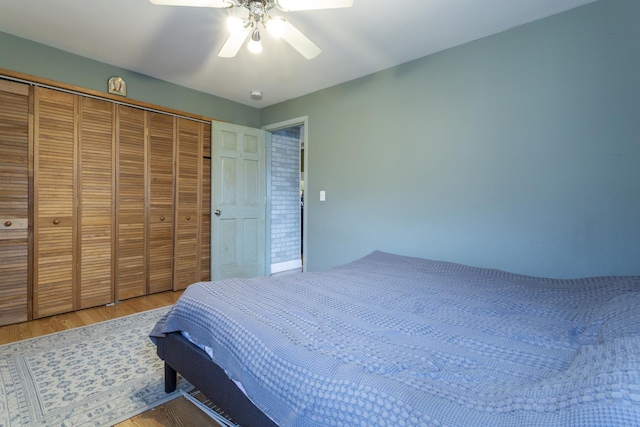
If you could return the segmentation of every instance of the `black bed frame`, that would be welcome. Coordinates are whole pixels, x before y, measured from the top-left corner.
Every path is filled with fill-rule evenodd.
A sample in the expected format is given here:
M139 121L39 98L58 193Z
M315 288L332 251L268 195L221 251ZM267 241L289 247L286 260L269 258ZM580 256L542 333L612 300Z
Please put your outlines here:
M276 427L278 426L254 405L218 365L216 365L204 351L190 342L178 331L157 339L157 354L164 361L165 371L165 392L169 393L176 390L178 373L223 410L236 423L244 427Z

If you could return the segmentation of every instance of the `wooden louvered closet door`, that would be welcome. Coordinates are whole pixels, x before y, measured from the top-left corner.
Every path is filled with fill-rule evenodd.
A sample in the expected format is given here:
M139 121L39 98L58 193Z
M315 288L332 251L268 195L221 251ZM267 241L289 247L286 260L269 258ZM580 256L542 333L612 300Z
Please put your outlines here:
M43 88L35 88L34 105L34 256L33 317L37 318L113 302L113 215L114 103Z
M203 149L202 182L201 224L200 255L200 281L211 281L211 230L211 188L211 125L207 124L203 126Z
M42 88L35 88L34 93L34 254L33 317L37 318L74 310L76 306L75 299L76 278L74 265L76 249L75 241L76 233L76 173L75 162L77 154L76 147L76 132L77 96Z
M211 169L211 124L144 110L90 97L0 80L0 268L0 324L23 321L105 304L145 294L184 288L194 282L210 279Z
M79 233L78 238L80 255L78 276L79 308L84 308L107 304L114 301L112 276L113 220L114 142L114 114L115 104L107 101L84 97L80 97L79 130L79 175L78 179L79 191Z
M149 171L149 229L148 248L149 252L148 285L148 292L153 293L171 290L173 286L173 232L174 210L174 141L175 117L164 114L149 112L149 140L148 145Z
M203 124L195 121L178 118L177 123L176 208L176 217L174 249L174 274L173 289L178 290L198 281L200 277L200 255L199 251L200 241L200 218L202 170Z
M146 196L147 192L146 179L146 113L142 110L136 108L119 105L118 109L117 132L117 244L115 299L121 300L147 294L146 283L147 259L146 236Z
M28 270L29 176L29 108L30 101L28 85L0 80L0 257L0 325L20 322L28 320L29 305Z

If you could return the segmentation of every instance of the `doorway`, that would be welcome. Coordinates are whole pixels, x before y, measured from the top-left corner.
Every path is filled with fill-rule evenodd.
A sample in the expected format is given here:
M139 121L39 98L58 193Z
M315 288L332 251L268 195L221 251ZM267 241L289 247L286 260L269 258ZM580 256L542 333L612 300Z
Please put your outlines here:
M307 184L306 175L306 154L308 150L306 117L263 127L268 131L267 168L267 246L268 250L267 263L270 267L266 272L273 274L293 273L303 271L307 257L306 220L308 212L304 208L304 189Z

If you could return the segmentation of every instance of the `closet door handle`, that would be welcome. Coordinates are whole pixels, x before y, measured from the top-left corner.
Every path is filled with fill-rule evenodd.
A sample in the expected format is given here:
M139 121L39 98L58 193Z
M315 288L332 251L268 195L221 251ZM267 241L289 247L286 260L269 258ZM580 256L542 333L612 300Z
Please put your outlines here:
M54 225L58 225L60 224L60 220L58 219L54 219L53 222Z
M190 220L192 218L190 216L186 216L186 220Z
M160 221L164 221L165 219L164 215L163 217L162 215L160 218Z
M10 227L12 226L12 222L10 221L6 221L4 224L5 227Z

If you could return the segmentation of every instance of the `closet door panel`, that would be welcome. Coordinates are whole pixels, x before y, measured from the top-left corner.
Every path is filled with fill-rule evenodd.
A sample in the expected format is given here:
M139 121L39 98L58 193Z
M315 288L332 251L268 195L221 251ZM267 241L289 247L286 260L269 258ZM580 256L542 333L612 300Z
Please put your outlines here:
M190 284L199 281L200 275L199 249L200 243L199 227L200 217L200 200L202 176L202 123L184 119L177 119L177 142L178 152L177 156L176 199L176 225L174 249L175 253L174 275L173 290L185 289Z
M0 81L0 154L0 226L0 296L0 325L20 322L28 320L29 303L28 286L29 277L28 270L29 176L29 86L12 82Z
M146 206L146 163L145 159L146 147L146 113L142 110L120 105L118 109L117 138L118 166L117 193L117 249L116 272L116 300L122 300L146 294L146 262L147 258L146 237L146 222L145 218Z
M114 301L112 278L113 211L114 149L114 115L115 103L89 98L80 98L81 105L79 124L79 196L80 204L79 241L80 247L78 288L79 294L79 308L84 308L107 304Z
M0 293L2 296L2 301L0 301L0 325L22 322L28 320L28 289L27 285L28 269L28 243L26 238L22 239L13 239L7 240L0 238L0 258L3 264L0 268L0 273L2 276L0 279Z
M200 242L200 281L211 281L210 271L211 267L211 173L211 125L206 123L203 127L203 153L202 176L202 187L201 196L202 200L201 207L202 214L200 228L201 235Z
M148 147L149 167L149 245L148 292L153 293L171 290L173 285L173 227L174 205L174 159L175 117L164 114L149 112L148 117L149 127L148 131L149 137Z
M33 303L33 317L37 318L69 311L75 309L75 275L74 268L76 208L76 199L75 186L76 132L75 119L77 111L77 100L75 95L35 87L34 96L34 268Z

